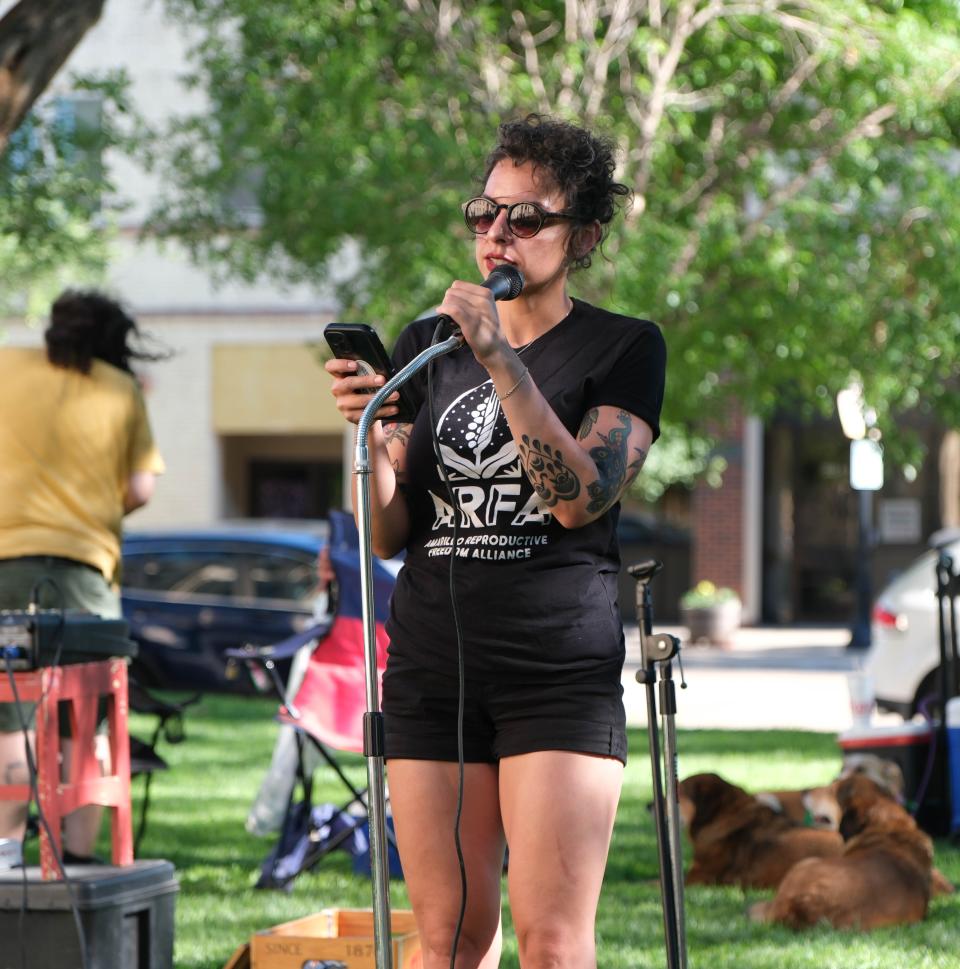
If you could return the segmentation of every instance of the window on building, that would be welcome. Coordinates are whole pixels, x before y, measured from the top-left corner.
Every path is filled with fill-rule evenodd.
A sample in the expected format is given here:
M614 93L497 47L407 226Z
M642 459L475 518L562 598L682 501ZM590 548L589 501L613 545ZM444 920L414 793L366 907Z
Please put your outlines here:
M298 519L320 519L326 517L330 509L342 507L342 470L340 464L289 460L254 460L249 463L249 516L259 518Z
M99 184L103 176L103 116L101 95L91 92L77 92L53 98L37 106L24 120L11 137L8 149L4 156L4 164L12 174L22 177L34 175L48 177L51 170L66 169L76 176L90 180L91 184ZM86 201L92 211L99 209L100 201L92 195Z

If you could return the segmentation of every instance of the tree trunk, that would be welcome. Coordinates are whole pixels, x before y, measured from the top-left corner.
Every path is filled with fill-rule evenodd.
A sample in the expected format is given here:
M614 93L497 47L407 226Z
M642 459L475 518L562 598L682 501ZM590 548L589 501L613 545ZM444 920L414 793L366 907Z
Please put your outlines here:
M0 155L5 151L10 137L90 27L98 21L106 0L20 0L0 21Z

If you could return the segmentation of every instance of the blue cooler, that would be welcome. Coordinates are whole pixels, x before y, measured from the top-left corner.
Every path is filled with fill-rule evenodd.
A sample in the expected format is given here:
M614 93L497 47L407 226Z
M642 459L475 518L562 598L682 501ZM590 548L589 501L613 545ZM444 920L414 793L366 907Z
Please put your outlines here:
M960 697L954 697L947 702L946 709L946 722L948 737L948 763L951 810L951 834L957 833L960 829Z

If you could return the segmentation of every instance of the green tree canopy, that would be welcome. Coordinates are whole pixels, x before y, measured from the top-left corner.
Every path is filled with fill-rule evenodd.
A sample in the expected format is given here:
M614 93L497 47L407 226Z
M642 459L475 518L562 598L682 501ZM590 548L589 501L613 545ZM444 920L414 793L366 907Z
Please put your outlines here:
M363 270L339 285L346 316L374 321L389 333L439 299L451 278L477 276L458 204L473 192L498 121L533 110L571 118L609 134L621 148L621 178L633 187L636 201L605 243L606 258L575 278L579 294L663 325L670 354L666 419L689 429L704 429L733 400L757 414L830 412L837 389L858 378L886 436L895 436L898 414L914 408L935 410L952 424L960 423L956 377L960 314L954 258L960 246L960 208L955 204L960 126L958 9L954 0L745 0L456 2L452 0L167 0L173 11L201 26L192 79L209 96L210 111L180 120L165 140L169 191L154 222L224 272L299 280L341 279L345 251L360 252Z
M48 86L88 30L99 20L105 0L18 0L0 18L0 281L0 313L45 310L52 291L65 283L97 278L106 262L105 214L116 203L108 167L102 163L104 153L113 148L132 150L145 136L126 102L126 79L121 72L104 71L96 76L73 77L69 97L43 98Z

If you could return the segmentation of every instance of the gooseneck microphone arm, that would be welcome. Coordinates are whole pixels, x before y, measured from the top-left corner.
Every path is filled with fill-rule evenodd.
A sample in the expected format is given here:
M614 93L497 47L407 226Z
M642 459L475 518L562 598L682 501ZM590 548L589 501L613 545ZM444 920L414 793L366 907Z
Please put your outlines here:
M359 540L366 699L367 709L364 715L364 754L367 764L368 808L376 967L380 969L392 969L392 954L389 895L389 861L387 852L384 771L384 728L379 698L371 539L370 482L371 470L367 439L376 414L388 397L434 359L458 349L465 342L458 331L442 342L429 346L391 378L373 396L365 408L357 425L354 470L357 477L356 510ZM506 265L495 268L483 283L499 301L513 299L521 292L524 282L522 274L513 266Z
M364 754L367 764L368 810L376 965L377 969L392 969L389 887L389 864L386 834L386 812L384 774L384 727L379 698L371 539L370 480L371 469L367 441L369 430L377 412L388 397L433 359L458 349L463 343L462 337L454 335L442 342L428 347L390 379L373 396L365 408L357 425L354 468L357 478L356 505L359 540L366 698L366 712L364 716Z

